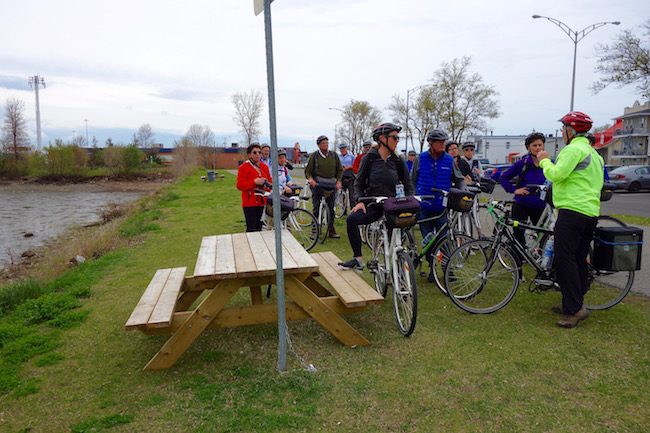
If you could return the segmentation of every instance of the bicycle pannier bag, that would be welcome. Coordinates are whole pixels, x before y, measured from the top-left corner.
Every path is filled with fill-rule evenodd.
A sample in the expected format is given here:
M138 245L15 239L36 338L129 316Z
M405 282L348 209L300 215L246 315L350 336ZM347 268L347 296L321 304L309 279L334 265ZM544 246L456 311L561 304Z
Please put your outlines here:
M420 208L420 204L416 197L411 196L400 198L392 197L385 200L383 204L385 216L388 224L394 227L403 228L415 225L417 221L417 214Z
M480 181L480 187L482 191L488 194L492 194L493 191L497 182L494 180L490 178L481 178Z
M282 219L285 219L290 211L294 209L294 201L288 197L284 196L280 196L280 201L281 213ZM273 217L273 205L272 196L267 197L267 202L265 208L266 213L269 217Z
M635 227L627 226L629 227L597 227L594 234L594 247L591 262L596 269L614 271L629 271L640 270L641 266L642 247L643 239L643 230Z
M456 188L451 188L448 194L446 207L452 210L459 212L467 212L471 210L473 203L475 193L458 189Z
M317 183L317 187L325 191L331 191L335 190L336 186L336 179L334 178L325 178L317 176L313 179L315 179Z

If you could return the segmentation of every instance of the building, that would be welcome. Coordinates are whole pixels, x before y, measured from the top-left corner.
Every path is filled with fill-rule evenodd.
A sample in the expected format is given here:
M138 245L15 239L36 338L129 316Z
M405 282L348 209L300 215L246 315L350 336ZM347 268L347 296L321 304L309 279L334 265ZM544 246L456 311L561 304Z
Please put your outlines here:
M607 164L618 165L650 164L650 149L649 145L650 131L650 100L642 105L636 100L632 107L625 107L623 115L614 119L616 123L611 127L612 131L604 131L600 134L596 134L596 145ZM608 140L608 133L611 133L611 139Z
M524 142L527 135L491 135L473 135L469 137L467 141L473 141L476 145L476 156L479 158L487 158L491 164L511 163L515 157L526 152ZM546 141L546 149L553 157L564 145L561 137L556 137L552 134L548 134Z

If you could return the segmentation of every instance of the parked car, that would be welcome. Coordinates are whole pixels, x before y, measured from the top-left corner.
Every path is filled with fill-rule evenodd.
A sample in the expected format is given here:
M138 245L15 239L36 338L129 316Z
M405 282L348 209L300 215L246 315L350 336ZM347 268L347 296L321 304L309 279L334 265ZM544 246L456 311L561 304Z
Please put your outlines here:
M484 177L489 177L496 181L500 181L499 180L501 173L511 166L511 164L490 164L484 171Z
M610 184L614 185L617 190L625 189L631 192L636 192L642 189L650 189L650 166L642 165L631 165L627 166L621 166L609 172L609 180Z

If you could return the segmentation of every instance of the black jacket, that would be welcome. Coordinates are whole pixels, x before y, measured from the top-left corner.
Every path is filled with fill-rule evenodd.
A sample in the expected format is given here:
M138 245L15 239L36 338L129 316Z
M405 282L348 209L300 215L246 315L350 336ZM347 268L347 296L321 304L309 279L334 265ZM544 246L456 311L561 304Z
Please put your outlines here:
M410 179L407 165L401 158L392 153L385 162L379 154L377 149L371 149L362 160L361 165L354 184L354 202L358 201L358 197L369 196L381 196L396 197L395 186L401 182L404 186L405 196L414 195L414 189Z

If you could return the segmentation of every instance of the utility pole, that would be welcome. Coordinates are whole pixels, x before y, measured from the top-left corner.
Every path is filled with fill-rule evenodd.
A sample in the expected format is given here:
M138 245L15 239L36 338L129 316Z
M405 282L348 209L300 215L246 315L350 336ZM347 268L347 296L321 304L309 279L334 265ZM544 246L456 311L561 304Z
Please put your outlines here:
M42 148L41 128L40 117L39 88L41 86L46 87L45 83L44 78L38 75L28 77L28 82L30 86L35 90L36 112L37 143L37 150L41 150Z
M86 147L91 147L89 146L88 133L88 119L84 119L85 123L86 133Z

